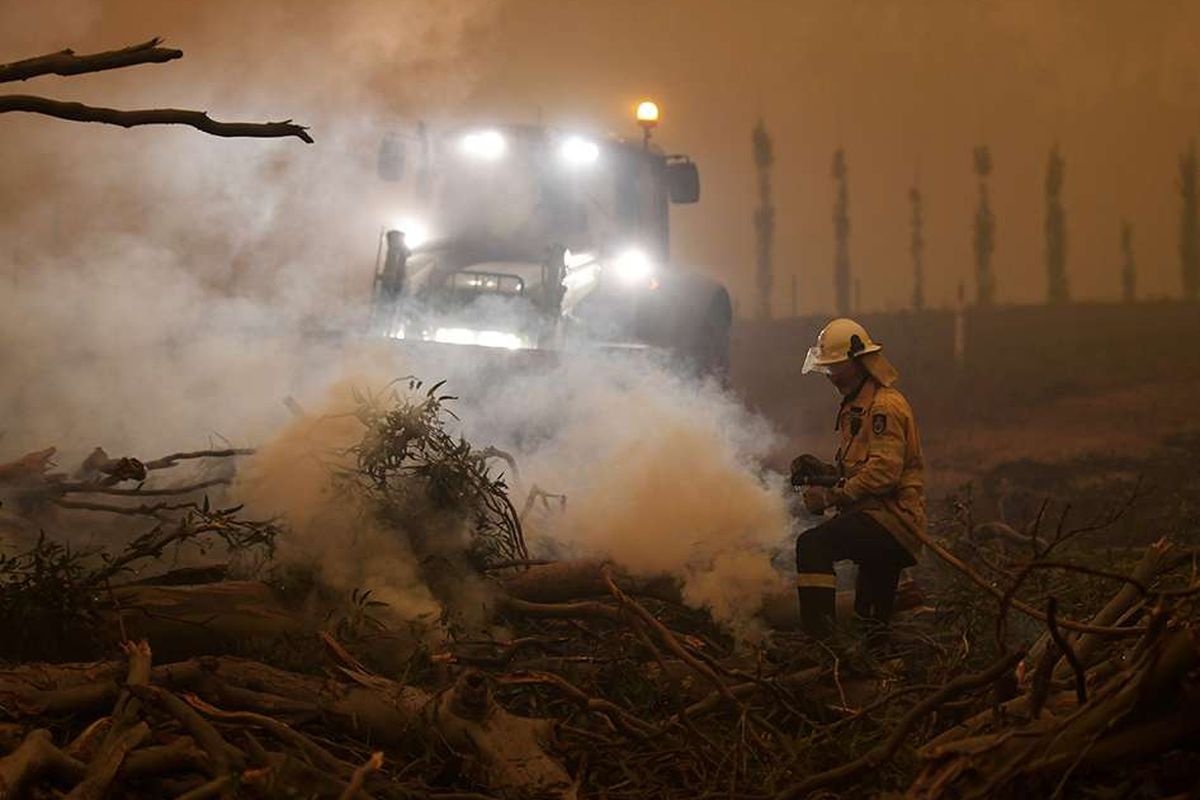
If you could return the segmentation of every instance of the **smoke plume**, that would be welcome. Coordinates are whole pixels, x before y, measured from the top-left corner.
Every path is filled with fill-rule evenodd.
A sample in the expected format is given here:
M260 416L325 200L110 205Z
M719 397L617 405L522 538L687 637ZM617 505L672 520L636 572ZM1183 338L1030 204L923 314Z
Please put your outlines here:
M34 10L0 10L0 51L14 59L72 46L80 52L114 48L160 34L186 51L183 61L76 78L41 79L27 90L115 107L196 107L228 120L292 119L311 126L317 142L219 140L187 129L115 129L36 118L4 118L0 133L0 343L1 460L54 444L68 469L95 446L144 458L221 443L260 447L237 490L256 512L284 514L293 530L282 557L317 561L334 587L365 586L406 616L437 610L403 543L330 494L327 454L348 443L355 430L329 414L346 408L349 385L372 388L403 374L448 381L465 436L479 446L493 444L516 454L522 474L511 477L518 506L533 485L569 496L564 512L530 518L530 539L540 552L603 556L638 574L671 572L684 580L686 601L738 626L748 620L774 581L769 552L788 534L782 492L754 466L772 444L772 433L714 386L698 384L658 365L580 354L528 372L409 352L361 338L378 233L395 200L374 173L380 133L399 120L452 115L471 84L495 4L478 0L375 0L178 4L57 0ZM280 400L294 396L321 424L293 419Z

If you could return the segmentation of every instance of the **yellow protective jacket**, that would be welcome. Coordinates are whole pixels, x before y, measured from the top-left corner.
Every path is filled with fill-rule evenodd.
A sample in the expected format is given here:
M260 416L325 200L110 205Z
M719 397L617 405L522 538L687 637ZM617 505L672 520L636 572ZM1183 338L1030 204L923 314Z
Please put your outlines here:
M911 407L900 391L869 376L857 393L844 399L838 415L837 426L841 441L836 460L839 473L844 479L839 498L842 512L862 510L881 524L916 558L922 548L916 533L925 531L924 463L918 430Z

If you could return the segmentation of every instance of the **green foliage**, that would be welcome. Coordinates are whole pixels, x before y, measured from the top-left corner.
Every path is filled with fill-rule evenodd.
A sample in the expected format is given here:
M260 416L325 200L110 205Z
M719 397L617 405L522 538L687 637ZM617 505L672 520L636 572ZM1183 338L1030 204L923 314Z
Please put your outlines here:
M157 526L132 540L120 553L112 554L102 549L82 551L49 539L43 532L31 548L15 555L0 556L0 658L15 660L35 658L69 659L90 656L99 642L100 611L107 600L108 588L123 576L160 558L168 547L176 548L187 543L205 553L214 541L220 541L233 556L264 561L273 551L277 528L271 523L242 520L236 516L241 507L212 511L206 498L203 505L196 505L177 520Z
M1066 270L1066 246L1065 213L1061 195L1065 174L1065 162L1056 143L1050 151L1045 181L1046 207L1045 230L1046 243L1047 299L1050 304L1061 304L1069 301L1069 285Z
M833 212L833 218L835 238L834 275L835 297L836 309L839 316L848 316L851 310L851 277L848 244L850 230L848 188L848 171L844 151L841 147L835 151L831 172L836 184L836 196Z
M67 658L83 655L92 643L92 634L98 615L92 570L87 565L87 554L50 540L42 533L31 549L13 556L0 556L0 650L0 657L10 660L21 660L57 651Z
M386 603L372 598L372 590L357 588L351 591L348 605L344 613L337 617L333 627L335 638L344 643L353 643L372 633L379 633L387 629L387 624L376 614L387 607Z
M979 146L974 149L973 157L974 169L979 181L979 202L974 221L974 235L973 239L975 260L977 304L984 307L992 305L994 301L994 277L991 266L991 259L995 244L995 218L990 206L986 181L992 170L992 160L987 146Z
M402 395L390 387L378 396L355 391L356 415L366 428L362 440L349 450L355 458L355 469L342 472L342 479L365 492L376 512L389 523L410 529L434 518L465 524L471 535L471 554L479 565L528 557L519 517L508 496L508 488L503 475L493 476L487 463L489 452L475 450L464 438L452 436L445 428L448 419L455 416L444 405L454 397L438 393L445 382L439 382L422 392L422 381L408 378L408 395Z

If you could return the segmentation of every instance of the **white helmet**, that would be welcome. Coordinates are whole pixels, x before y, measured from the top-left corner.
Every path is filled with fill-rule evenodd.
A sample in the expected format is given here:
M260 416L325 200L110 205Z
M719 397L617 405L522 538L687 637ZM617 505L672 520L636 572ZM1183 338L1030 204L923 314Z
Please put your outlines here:
M824 327L818 335L816 345L809 349L801 373L818 372L827 373L830 365L843 362L866 354L881 351L881 345L873 342L865 329L859 323L847 318L839 318L833 320Z

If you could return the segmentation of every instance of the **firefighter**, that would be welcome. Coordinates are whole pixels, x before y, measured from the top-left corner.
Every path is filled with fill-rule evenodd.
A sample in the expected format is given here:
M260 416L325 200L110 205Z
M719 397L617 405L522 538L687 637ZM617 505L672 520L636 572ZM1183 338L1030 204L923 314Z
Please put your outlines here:
M842 396L835 427L841 438L834 465L824 464L812 455L801 455L792 464L792 484L803 488L804 507L816 515L835 508L838 514L801 534L796 543L798 592L803 626L808 635L824 639L832 633L835 615L835 561L850 560L859 565L854 607L857 615L883 629L891 615L901 570L915 564L926 523L923 478L924 466L917 426L907 399L893 386L899 375L861 325L845 318L832 320L819 334L815 346L809 349L802 372L823 372Z

